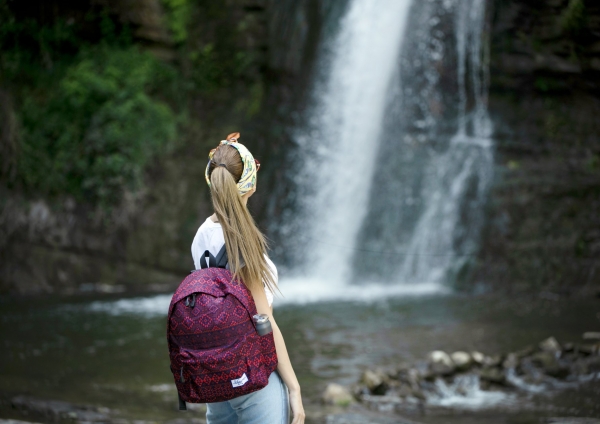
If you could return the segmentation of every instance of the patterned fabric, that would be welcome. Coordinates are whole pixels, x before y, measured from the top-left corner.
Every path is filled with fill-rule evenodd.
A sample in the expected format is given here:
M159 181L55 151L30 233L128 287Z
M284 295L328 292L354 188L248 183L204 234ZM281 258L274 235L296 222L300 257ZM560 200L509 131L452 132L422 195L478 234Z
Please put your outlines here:
M243 165L243 171L239 181L238 181L237 185L240 195L244 195L254 188L256 184L257 168L254 158L248 149L243 144L236 142L239 137L239 133L233 133L228 140L222 140L219 146L224 145L228 145L234 147L239 153L241 157ZM209 160L205 172L205 178L208 185L211 186L209 175L209 171L210 163L218 147L209 151Z
M171 366L177 388L183 400L192 403L218 402L232 399L258 390L266 386L270 375L277 367L277 357L272 333L259 337L251 317L257 313L254 301L249 291L244 284L238 281L232 281L231 273L227 270L219 268L208 268L195 271L184 280L174 294L169 308L167 334Z

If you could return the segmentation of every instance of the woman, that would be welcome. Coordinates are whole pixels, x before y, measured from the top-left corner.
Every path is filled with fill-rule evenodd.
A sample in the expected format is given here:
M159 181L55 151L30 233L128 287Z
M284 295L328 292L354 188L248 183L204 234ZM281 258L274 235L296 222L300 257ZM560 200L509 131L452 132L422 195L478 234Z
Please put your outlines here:
M200 226L192 244L192 254L196 269L200 268L201 255L207 250L215 256L225 243L229 260L228 267L234 277L242 280L251 292L259 314L268 314L272 326L278 360L277 371L271 374L268 385L261 390L227 401L207 404L207 424L288 424L290 406L293 413L293 424L303 424L305 415L302 403L300 387L289 358L282 334L275 321L272 311L273 294L277 287L277 270L266 254L267 246L264 236L257 227L246 206L249 198L256 190L256 177L260 165L244 145L238 143L239 133L232 133L215 149L211 150L205 176L210 189L215 213Z

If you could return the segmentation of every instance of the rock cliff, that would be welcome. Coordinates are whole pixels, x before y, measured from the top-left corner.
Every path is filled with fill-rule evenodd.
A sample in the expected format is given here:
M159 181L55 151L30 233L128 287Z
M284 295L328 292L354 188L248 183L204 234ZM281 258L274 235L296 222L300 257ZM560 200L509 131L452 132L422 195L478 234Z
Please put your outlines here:
M491 284L493 288L512 291L540 290L567 294L582 291L597 290L600 285L600 185L600 8L599 2L580 0L551 0L539 1L517 0L494 0L490 2L491 24L491 61L490 112L494 121L497 147L496 183L490 197L490 221L483 238L483 247L478 268L472 281Z

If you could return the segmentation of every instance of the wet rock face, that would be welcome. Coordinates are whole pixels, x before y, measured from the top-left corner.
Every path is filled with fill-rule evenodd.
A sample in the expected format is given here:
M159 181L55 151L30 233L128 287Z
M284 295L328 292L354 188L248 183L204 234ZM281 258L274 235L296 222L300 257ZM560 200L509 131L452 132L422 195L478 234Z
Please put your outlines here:
M600 2L584 0L544 0L535 2L523 0L490 0L488 4L490 40L490 90L489 109L494 124L496 152L495 185L490 193L488 226L483 235L479 266L471 281L487 281L500 290L516 291L527 290L545 291L548 298L585 290L596 293L600 287L600 273L594 259L600 256L600 119L600 15Z
M491 2L492 24L492 54L491 71L496 82L515 89L520 89L532 83L541 91L558 91L579 88L597 95L600 88L600 81L596 78L600 69L600 4L594 1L582 0L546 0L534 2L523 0L495 1Z
M96 12L105 8L108 12L116 17L120 23L130 26L133 30L132 35L136 41L140 41L153 49L163 48L166 54L173 43L166 22L163 6L160 0L94 0L83 2L68 2L57 0L36 0L25 3L17 2L10 2L9 6L17 18L21 20L32 18L40 22L51 22L61 18L71 23L72 21L85 22L90 12Z

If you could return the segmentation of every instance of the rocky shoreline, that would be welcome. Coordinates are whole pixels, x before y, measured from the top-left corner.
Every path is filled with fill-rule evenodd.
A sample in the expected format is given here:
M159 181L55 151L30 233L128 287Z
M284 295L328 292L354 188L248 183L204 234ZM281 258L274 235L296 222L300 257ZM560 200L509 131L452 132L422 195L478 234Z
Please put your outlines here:
M426 359L410 364L403 364L387 369L368 369L363 372L361 380L349 388L333 383L328 385L322 396L324 403L343 407L357 402L370 410L382 412L421 412L430 407L447 407L460 409L467 406L475 397L500 400L507 397L516 398L529 394L575 387L585 382L600 381L600 333L590 332L584 334L584 343L560 343L552 336L536 345L528 346L518 351L491 355L475 352L456 351L450 354L440 350L430 352Z

